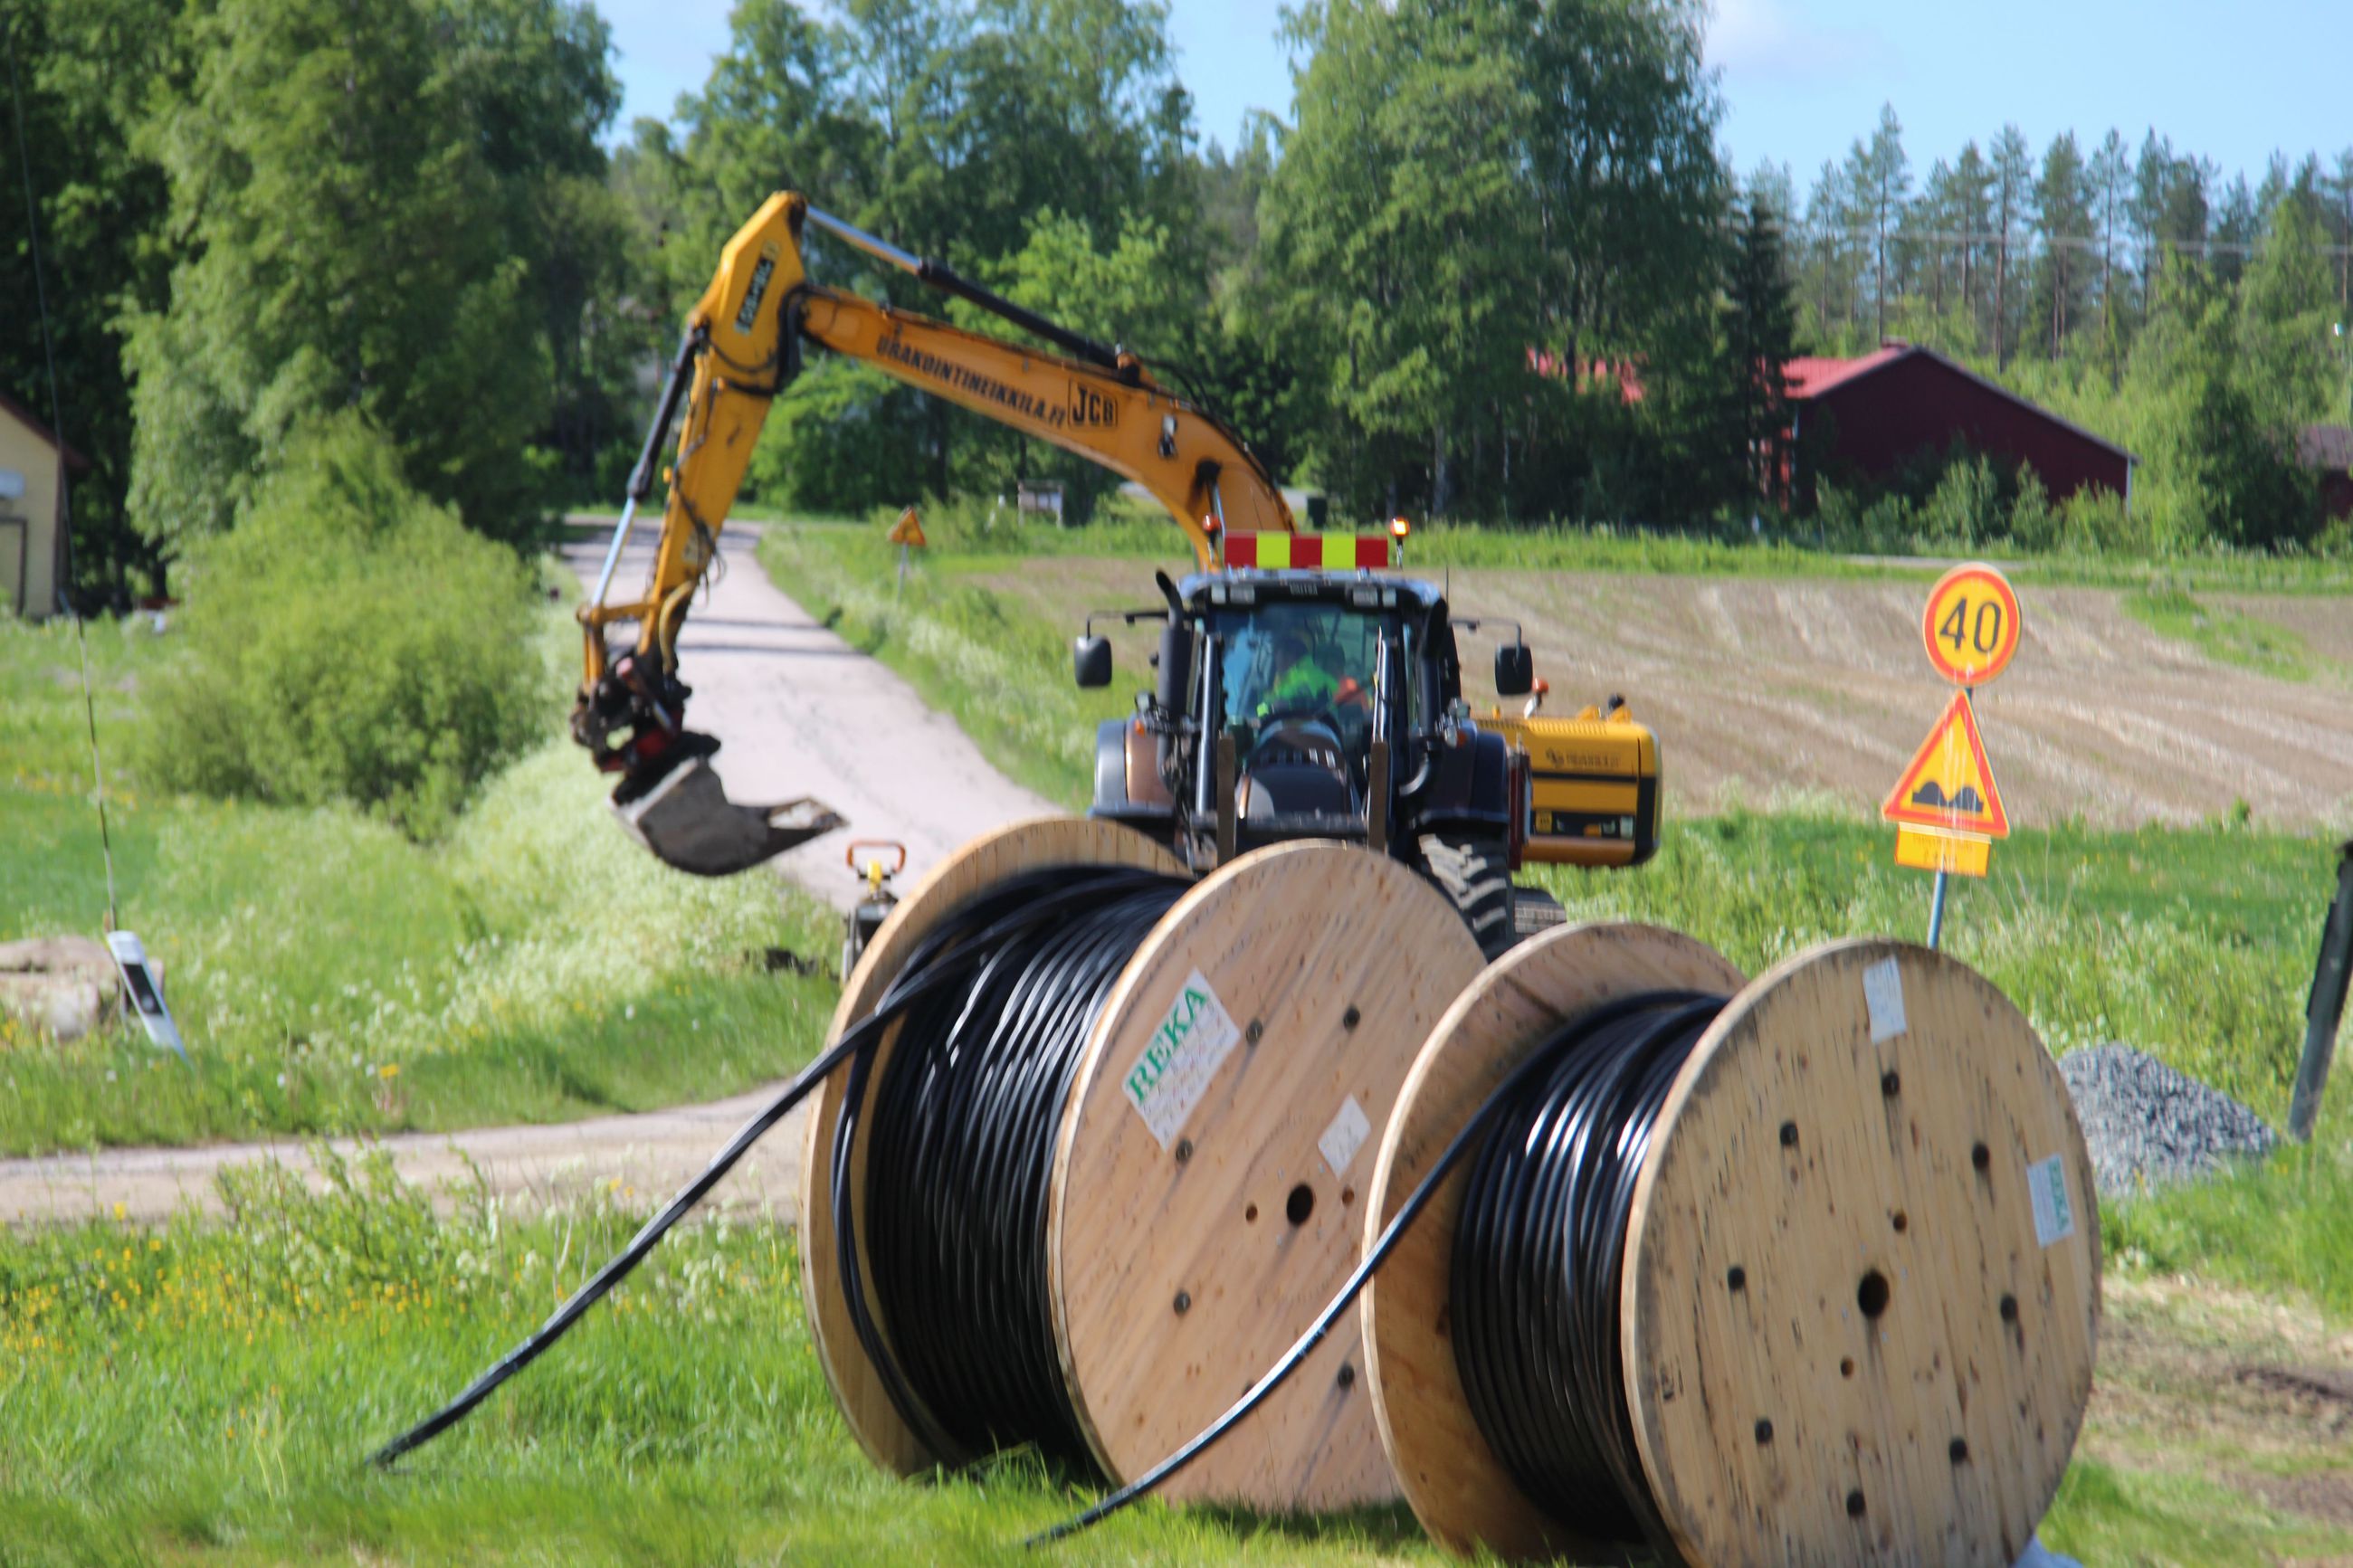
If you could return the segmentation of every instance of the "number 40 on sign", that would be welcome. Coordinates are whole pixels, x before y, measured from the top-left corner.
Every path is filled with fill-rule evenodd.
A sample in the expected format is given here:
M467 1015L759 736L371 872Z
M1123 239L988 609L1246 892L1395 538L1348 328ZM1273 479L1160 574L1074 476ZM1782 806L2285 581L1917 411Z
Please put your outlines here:
M1939 910L1945 875L1986 876L1993 840L2008 836L2009 824L1977 724L1969 690L1998 677L2014 658L2023 626L2016 596L2002 574L1989 565L1969 564L1947 572L1932 588L1921 619L1923 642L1932 666L1959 689L1883 805L1883 816L1897 826L1896 860L1899 865L1939 873Z

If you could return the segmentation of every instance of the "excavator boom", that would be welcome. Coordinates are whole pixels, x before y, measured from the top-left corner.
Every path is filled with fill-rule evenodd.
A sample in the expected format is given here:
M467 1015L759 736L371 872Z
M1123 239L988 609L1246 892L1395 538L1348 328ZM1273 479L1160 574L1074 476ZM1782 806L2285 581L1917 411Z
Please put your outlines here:
M1293 520L1271 478L1234 432L1212 415L1161 387L1134 355L1090 341L955 274L812 208L797 193L773 195L723 248L718 270L691 316L596 586L577 613L584 633L584 674L572 729L603 770L621 773L612 802L630 831L670 865L704 876L730 875L844 824L838 815L811 799L763 809L729 803L708 761L719 742L683 727L690 689L680 679L678 639L695 590L709 569L772 401L798 371L804 341L864 362L913 386L1091 459L1150 490L1179 524L1203 569L1215 567L1226 534L1293 532ZM1054 353L1007 342L807 281L800 238L808 223L951 295L965 299L1055 346ZM674 423L678 436L651 570L637 597L611 603L612 587L639 507L649 496ZM638 626L634 647L610 647L607 632L625 622Z

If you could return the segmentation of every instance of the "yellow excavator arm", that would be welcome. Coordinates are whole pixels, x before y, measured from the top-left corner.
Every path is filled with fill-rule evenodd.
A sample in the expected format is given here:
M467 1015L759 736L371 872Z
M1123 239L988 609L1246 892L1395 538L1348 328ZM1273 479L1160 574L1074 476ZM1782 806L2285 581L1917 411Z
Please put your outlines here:
M632 830L666 862L703 875L727 875L841 824L813 800L765 809L731 805L703 762L718 743L683 728L688 689L678 678L678 637L695 589L709 568L771 403L798 371L805 341L871 364L903 383L1082 456L1145 488L1170 511L1205 570L1217 564L1225 535L1294 531L1293 520L1271 476L1233 431L1213 415L1164 389L1135 356L1075 334L933 262L916 258L815 209L797 193L773 195L723 247L716 275L692 310L595 587L577 613L584 633L584 676L572 729L605 770L623 774L613 801ZM1056 346L1055 353L999 340L807 280L800 237L808 223ZM679 433L652 567L638 597L616 603L609 596L639 506L649 496L673 422ZM633 621L638 627L633 649L608 647L608 628Z

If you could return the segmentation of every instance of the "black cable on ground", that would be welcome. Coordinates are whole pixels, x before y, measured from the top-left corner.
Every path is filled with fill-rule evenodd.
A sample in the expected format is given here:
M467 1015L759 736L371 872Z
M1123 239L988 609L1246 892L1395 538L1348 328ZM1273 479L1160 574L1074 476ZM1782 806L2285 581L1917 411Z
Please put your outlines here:
M931 1037L923 1020L976 1016L987 998L1008 994L1020 1003L1013 1022L997 1021L990 1038L1018 1066L1030 1028L1047 1029L1059 1050L1068 1033L1070 1008L1049 1005L1075 977L1097 984L1075 1037L1080 1044L1113 979L1157 913L1135 927L1139 898L1165 910L1187 884L1179 879L1112 867L1038 871L1002 883L987 897L944 921L917 948L872 1010L790 1081L621 1250L559 1307L543 1324L438 1412L375 1451L370 1463L385 1467L456 1425L510 1378L541 1356L649 1255L666 1234L702 1201L753 1145L845 1061L852 1065L848 1103L861 1104L874 1051L892 1024L904 1016L918 1043ZM1091 935L1098 927L1130 933L1122 955L1101 974L1102 943L1079 942L1088 959L1076 958L1064 937ZM855 1311L862 1310L852 1254L845 1279ZM895 1383L895 1363L875 1351L880 1337L869 1345L888 1383ZM1043 1221L1036 1228L1039 1287L1042 1292ZM837 1160L837 1213L844 1215L839 1184L849 1165ZM1050 1123L1041 1158L1051 1161ZM951 1317L954 1303L939 1303L939 1314ZM1034 979L1028 973L1033 960L1044 964ZM1026 955L1008 962L1008 951Z
M1514 1068L1454 1135L1329 1303L1268 1373L1204 1431L1134 1482L1025 1542L1043 1546L1082 1531L1146 1496L1220 1439L1287 1379L1330 1331L1466 1153L1480 1152L1458 1224L1453 1256L1455 1345L1466 1388L1484 1387L1472 1394L1474 1419L1529 1494L1550 1508L1565 1494L1598 1499L1625 1534L1663 1542L1634 1444L1618 1357L1618 1290L1632 1194L1667 1089L1726 998L1693 993L1654 993L1630 997L1574 1019ZM1487 1276L1464 1310L1465 1268ZM1528 1474L1504 1450L1525 1439L1537 1447L1520 1455ZM1498 1289L1513 1292L1499 1309L1511 1314L1497 1331Z

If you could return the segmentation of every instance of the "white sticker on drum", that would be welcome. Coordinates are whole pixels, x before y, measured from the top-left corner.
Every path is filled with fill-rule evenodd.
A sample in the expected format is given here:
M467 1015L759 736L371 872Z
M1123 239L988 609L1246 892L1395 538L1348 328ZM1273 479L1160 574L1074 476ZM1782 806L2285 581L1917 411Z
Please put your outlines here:
M1892 955L1867 967L1862 977L1872 1042L1875 1046L1907 1032L1907 1024L1901 973L1895 958Z
M1124 1080L1124 1090L1164 1150L1169 1146L1241 1034L1201 973L1195 968Z
M2056 1154L2028 1166L2027 1177L2038 1244L2045 1248L2073 1235L2075 1227L2062 1158Z
M1324 1161L1335 1176L1341 1176L1371 1131L1369 1118L1354 1096L1345 1099L1332 1121L1320 1136L1317 1146Z

